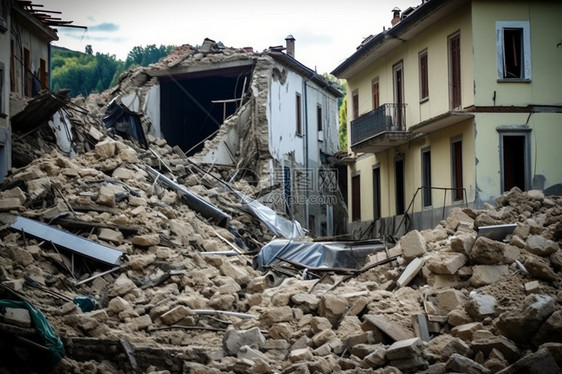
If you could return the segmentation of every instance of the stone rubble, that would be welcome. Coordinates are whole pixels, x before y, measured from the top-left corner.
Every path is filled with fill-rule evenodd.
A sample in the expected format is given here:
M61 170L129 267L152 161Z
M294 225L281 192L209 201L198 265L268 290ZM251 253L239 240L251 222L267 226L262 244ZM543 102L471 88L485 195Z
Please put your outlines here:
M334 271L319 279L289 277L272 284L267 275L252 268L252 256L274 237L263 224L245 211L242 202L219 182L229 174L219 168L202 171L160 139L148 136L151 152L139 149L130 141L108 136L98 116L111 93L105 92L82 102L93 115L73 119L84 137L83 152L71 159L52 149L22 168L12 169L0 189L0 213L33 218L123 251L122 268L88 280L109 268L78 257L5 226L0 231L0 276L3 298L13 298L16 291L41 311L65 344L66 355L52 373L374 373L474 373L559 372L562 367L562 292L560 288L562 265L562 197L544 196L540 190L523 192L515 188L482 209L455 208L435 229L408 232L388 253L399 258L349 277ZM217 227L184 204L176 193L160 185L145 171L150 165L232 216L230 228ZM477 236L478 226L517 223L516 231L503 242ZM7 324L26 325L25 317L9 309L1 310L0 333L5 333ZM148 76L138 69L121 78L120 90L145 84ZM193 59L212 58L190 54L190 47L179 48L162 63L176 65L186 56ZM88 296L96 301L96 309L85 312L70 300L77 296ZM232 187L251 196L258 188L243 180L232 183ZM248 251L236 256L205 253L230 250L243 242ZM29 368L18 362L6 372L26 372ZM372 253L366 265L380 261L382 253ZM39 283L41 288L29 286L30 278ZM415 335L421 326L428 326L424 334Z

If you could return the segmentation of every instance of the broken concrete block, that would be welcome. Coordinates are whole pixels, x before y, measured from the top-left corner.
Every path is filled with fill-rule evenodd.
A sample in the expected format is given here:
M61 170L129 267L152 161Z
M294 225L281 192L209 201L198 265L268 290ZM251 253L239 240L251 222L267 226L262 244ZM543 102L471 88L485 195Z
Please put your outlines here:
M537 295L533 294L526 297L522 305L517 309L513 311L509 311L502 313L499 317L496 325L505 337L517 342L525 342L529 340L537 330L542 323L555 311L555 302L550 296L544 295ZM520 326L525 326L524 330Z
M0 196L2 199L15 198L19 200L20 204L24 204L27 198L25 193L22 191L20 187L16 187L11 189L0 192Z
M26 181L27 192L31 200L35 200L41 198L45 196L50 192L51 188L51 181L48 176L36 179Z
M406 286L419 272L422 268L424 264L424 260L418 257L414 257L408 265L397 281L397 286L400 287Z
M534 293L536 294L541 292L541 289L539 281L535 280L535 281L526 282L524 285L526 293L528 294L532 294Z
M515 362L515 363L501 371L501 374L533 373L560 373L562 369L557 363L550 352L545 348L539 348L536 352L521 358Z
M364 366L375 369L379 368L383 366L387 363L386 356L386 351L384 347L379 345L375 348L366 356L365 356L363 360Z
M399 242L402 250L402 255L405 261L409 262L415 258L423 256L427 251L427 246L426 241L418 230L413 230L408 233L400 238Z
M550 282L555 282L558 278L556 274L546 261L546 260L538 256L534 255L528 255L523 263L525 268L532 277Z
M520 352L515 343L508 339L503 336L494 336L493 334L489 334L489 336L482 338L478 336L478 333L483 330L477 330L473 336L474 340L470 343L471 349L476 353L481 352L487 357L493 349L500 351L505 358L510 362L512 362L516 359L520 357Z
M473 339L473 335L475 331L483 329L483 326L481 322L473 322L453 327L451 330L451 334L455 337L459 338L465 341L469 341L469 342Z
M314 335L311 339L311 340L315 347L318 347L333 340L335 337L336 339L336 334L333 330L329 329L330 330L325 330L318 333Z
M414 338L398 341L392 344L386 351L386 358L390 361L390 365L404 371L412 372L424 370L428 367L428 363L423 354L424 345L421 339L416 337Z
M152 321L151 317L147 314L146 314L139 317L134 318L129 322L125 324L125 328L129 331L138 331L143 330L151 326L152 325Z
M180 305L161 315L159 318L164 324L169 326L174 324L193 314L190 308L188 308L182 305Z
M107 312L111 314L118 314L123 311L128 310L132 310L132 306L124 299L118 296L113 298L109 301L107 308Z
M122 244L124 240L124 236L122 232L118 230L114 230L106 228L101 228L98 234L98 238L102 240L110 242L115 244L118 245Z
M474 361L467 357L465 357L458 353L454 353L448 358L446 365L446 370L454 372L464 373L471 374L488 374L492 372L482 365Z
M434 273L439 274L451 275L456 273L459 269L465 265L467 258L463 253L449 252L445 252L441 251L436 255L430 257L427 261L427 267L430 271Z
M546 257L556 252L559 248L558 243L552 240L550 240L541 235L533 235L528 237L525 243L525 249L529 252L542 257Z
M502 276L508 274L508 269L507 265L477 265L472 267L473 272L472 276L469 281L473 286L478 287L494 283L500 280Z
M477 238L469 255L473 263L486 265L507 264L514 262L505 257L505 249L507 245L504 243L481 236Z
M473 227L474 220L460 208L453 208L448 216L446 220L446 228L447 228L453 231L457 231L459 224L463 223L469 226Z
M291 362L310 361L314 358L311 348L307 347L307 348L293 350L289 353L289 357L288 357Z
M250 273L244 267L234 264L230 261L226 261L220 266L220 270L223 275L231 277L237 283L241 285L245 285L249 283L251 279Z
M133 282L133 281L128 278L126 274L121 274L115 281L113 285L113 288L109 295L112 296L122 296L128 293L134 289L136 288L136 286Z
M95 148L95 153L98 158L102 160L108 159L113 157L116 153L116 142L112 140L107 140L105 141L96 143Z
M4 321L5 323L12 324L23 327L31 327L32 325L31 318L30 314L28 310L23 308L17 308L5 307Z
M495 316L495 308L497 301L493 296L482 294L472 291L469 298L469 302L467 303L465 308L469 315L477 321L481 321L485 318L489 316Z
M14 291L18 292L22 290L25 283L25 279L14 279L16 280L11 280L3 281L2 284L8 288Z
M263 353L256 349L254 349L248 346L241 346L237 353L237 358L242 359L246 359L254 361L259 360L263 360L261 361L267 362L269 361L268 357Z
M470 233L462 233L456 236L451 237L450 241L451 245L451 250L454 252L466 254L468 255L471 251L476 239L476 234Z
M133 237L131 242L135 245L142 247L147 247L156 245L160 244L160 238L159 234L147 234L143 235L138 235Z
M558 310L553 312L539 328L537 332L534 335L531 341L535 346L539 346L545 343L550 342L560 342L562 338L562 310Z
M319 315L328 319L332 325L336 325L343 317L346 313L348 308L348 303L347 299L334 294L328 293L330 294L324 294L320 299L318 310Z
M311 311L315 311L318 307L320 300L318 296L314 294L312 294L305 292L295 294L291 295L291 301L294 303L295 307L301 309L305 313L310 313Z
M22 203L21 202L18 198L12 197L5 197L0 199L0 211L18 210L18 209L22 207Z
M315 333L317 333L327 329L332 329L332 325L330 321L327 318L323 317L316 316L311 319L310 324L311 330Z
M363 316L364 322L374 326L396 341L412 339L414 337L413 333L403 328L395 323L390 321L382 315L372 315L368 314Z
M260 315L259 319L263 322L270 326L276 323L283 322L289 322L293 321L293 312L290 306L283 306L281 307L273 307L269 308Z
M242 346L248 346L253 349L259 350L265 347L266 339L261 333L258 327L255 327L248 330L243 330L227 329L223 339L223 347L227 354L231 355L235 355L239 350Z
M442 314L446 314L454 310L462 307L466 303L467 299L465 295L462 291L454 289L447 289L437 293L436 298L437 306L438 310L442 312Z

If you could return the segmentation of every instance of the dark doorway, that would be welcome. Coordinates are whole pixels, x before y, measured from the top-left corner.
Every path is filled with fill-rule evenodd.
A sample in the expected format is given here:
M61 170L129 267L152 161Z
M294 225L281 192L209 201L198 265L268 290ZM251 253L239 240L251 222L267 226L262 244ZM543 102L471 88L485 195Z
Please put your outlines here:
M405 213L404 184L404 159L400 158L395 160L395 174L396 196L396 214L399 215Z
M351 198L352 202L352 221L361 221L361 209L360 186L360 175L356 175L352 177L352 194Z
M522 190L526 190L525 176L526 174L525 167L526 169L526 137L523 135L505 135L502 137L503 145L502 149L503 153L502 165L503 175L503 192L507 191L516 186Z
M380 174L380 167L375 167L377 168L373 168L373 219L377 219L381 217L381 193L380 189L381 185Z
M241 104L240 99L243 95L243 90L248 91L253 65L247 65L233 68L218 69L164 76L160 77L161 99L161 131L170 146L179 146L188 156L202 150L204 139L211 138L226 118L234 113Z

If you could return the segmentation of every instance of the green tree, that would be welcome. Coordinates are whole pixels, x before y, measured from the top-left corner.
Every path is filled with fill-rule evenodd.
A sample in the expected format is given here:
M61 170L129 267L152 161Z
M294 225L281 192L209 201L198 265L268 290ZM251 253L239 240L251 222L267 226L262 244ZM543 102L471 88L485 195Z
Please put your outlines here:
M340 123L339 132L339 140L340 150L343 150L347 151L348 144L347 137L347 96L348 95L344 96L341 104L339 108L339 125Z

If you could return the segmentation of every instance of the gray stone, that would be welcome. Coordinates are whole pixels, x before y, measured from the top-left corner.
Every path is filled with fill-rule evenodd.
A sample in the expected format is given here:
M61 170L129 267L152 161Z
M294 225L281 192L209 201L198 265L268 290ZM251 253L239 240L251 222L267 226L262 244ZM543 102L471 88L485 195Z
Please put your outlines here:
M562 310L557 310L551 314L547 320L541 325L536 334L532 337L532 342L535 346L539 346L544 343L549 342L562 342Z
M450 371L463 373L470 374L487 374L492 372L490 370L467 357L465 357L457 353L453 353L449 358L446 365L446 369Z
M427 262L427 268L432 272L438 274L452 275L456 273L459 269L465 265L467 258L463 253L440 251L437 256L432 256Z
M495 307L497 302L495 298L489 295L481 294L473 291L470 295L469 302L467 303L465 308L469 315L477 321L481 321L485 318L491 316L495 316Z
M506 257L505 252L506 244L501 242L484 237L478 237L475 242L471 252L470 253L470 258L473 263L486 265L507 264L513 262L511 258Z
M525 342L529 340L537 330L542 323L555 311L555 301L549 296L532 294L527 297L519 308L513 311L509 311L505 312L500 315L496 324L497 328L508 338L517 342ZM520 327L525 325L525 329Z
M387 358L392 361L402 359L406 359L418 355L422 355L424 346L422 340L417 337L409 339L401 340L394 343L387 349L386 354Z
M259 350L265 347L266 339L261 333L258 327L255 327L248 330L243 330L227 329L223 339L223 347L226 352L231 355L236 355L242 346L248 346L253 349Z
M538 256L532 255L528 255L523 263L526 269L532 277L550 282L555 282L558 278L556 274L549 265L544 259Z
M545 348L540 348L536 352L521 358L510 366L498 372L498 374L507 374L530 373L545 373L543 374L552 373L560 373L562 370L555 360L550 352Z
M548 239L540 235L533 235L528 237L525 243L526 244L525 249L530 252L536 255L543 257L547 257L556 252L559 248L558 244L554 241Z
M31 318L30 314L28 310L23 308L17 308L5 307L4 322L9 323L7 324L12 324L23 327L31 327L32 325Z

